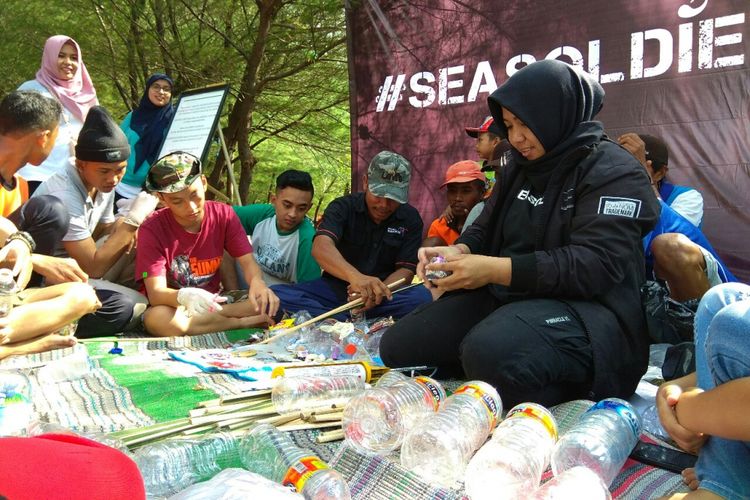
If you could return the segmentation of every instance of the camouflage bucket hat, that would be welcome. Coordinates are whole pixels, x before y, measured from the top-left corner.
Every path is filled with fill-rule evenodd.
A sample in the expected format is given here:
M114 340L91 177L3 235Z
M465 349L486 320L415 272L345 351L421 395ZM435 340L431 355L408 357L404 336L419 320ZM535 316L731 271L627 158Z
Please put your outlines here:
M407 203L411 167L409 162L405 158L398 154L388 151L382 151L375 156L370 163L367 171L368 179L368 188L371 193L376 196L392 199L400 203Z
M172 193L186 189L202 174L201 161L196 157L189 153L177 151L168 154L158 159L150 168L146 180L146 189L153 192Z

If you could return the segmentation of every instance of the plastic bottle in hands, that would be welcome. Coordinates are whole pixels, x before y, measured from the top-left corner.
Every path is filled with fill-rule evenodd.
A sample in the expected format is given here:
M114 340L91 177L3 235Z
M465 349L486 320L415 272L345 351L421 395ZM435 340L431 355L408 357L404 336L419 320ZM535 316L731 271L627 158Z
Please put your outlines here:
M363 391L365 387L365 380L357 376L323 376L319 377L313 376L301 376L299 377L281 377L276 379L272 390L271 397L275 410L279 413L285 413L293 411L337 405L344 405L354 396Z
M451 487L462 477L466 466L473 453L486 441L487 437L497 424L502 412L502 404L499 394L491 385L481 381L471 381L458 388L453 395L447 398L442 408L436 413L424 419L421 424L407 433L401 449L401 462L402 466L429 481L445 487Z
M143 477L146 490L149 496L170 496L197 482L208 480L225 468L240 466L238 440L226 433L213 433L197 439L171 439L137 449L133 457Z
M241 461L245 468L274 481L293 487L307 499L322 500L347 500L351 498L349 487L341 475L309 451L296 446L288 435L267 424L258 424L250 429L241 441L240 448Z
M508 413L505 420L495 430L491 438L474 456L467 467L465 475L465 486L467 495L472 500L524 499L539 486L543 471L547 468L552 450L557 439L557 425L553 416L545 407L532 403L522 403L512 408Z
M440 403L446 399L446 393L440 383L428 377L416 377L412 379L398 372L389 371L380 379L373 390L366 391L354 398L346 405L343 415L343 428L346 440L357 449L382 454L386 454L400 447L407 432L416 426L426 417L438 410Z
M5 317L11 312L16 294L16 283L11 269L4 269L0 269L0 317Z
M552 471L556 476L567 470L576 466L584 466L595 472L607 487L609 487L638 441L641 431L641 420L636 410L626 401L615 397L598 402L582 415L576 425L560 438L553 452L551 460Z
M576 466L551 479L535 492L531 498L533 500L567 500L571 499L582 500L611 500L611 494L598 475L586 467Z

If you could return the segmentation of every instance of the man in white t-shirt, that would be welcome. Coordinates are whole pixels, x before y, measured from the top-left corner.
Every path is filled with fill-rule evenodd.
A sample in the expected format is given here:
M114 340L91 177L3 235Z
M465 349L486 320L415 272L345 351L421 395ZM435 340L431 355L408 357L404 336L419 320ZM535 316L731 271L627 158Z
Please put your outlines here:
M234 207L242 225L252 242L255 258L263 273L264 281L269 284L297 283L315 280L321 277L321 269L311 254L312 242L315 232L313 225L306 215L312 204L314 189L311 177L308 173L291 169L281 173L276 180L276 189L270 204L256 204ZM247 285L242 278L242 273L238 273L230 259L225 258L226 263L222 269L224 285L226 289L246 289Z

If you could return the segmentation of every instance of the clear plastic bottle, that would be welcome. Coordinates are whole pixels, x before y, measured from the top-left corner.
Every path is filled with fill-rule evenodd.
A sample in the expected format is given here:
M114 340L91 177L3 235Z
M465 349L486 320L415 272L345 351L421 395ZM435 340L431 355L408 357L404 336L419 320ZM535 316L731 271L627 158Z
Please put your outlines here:
M31 419L33 412L31 385L27 376L18 370L0 370L0 435L18 435L23 434Z
M554 449L551 460L552 470L555 475L559 475L566 470L578 466L584 466L595 472L607 487L609 487L638 441L642 426L640 417L631 404L624 400L615 397L598 402L582 415L577 424L561 437Z
M88 374L91 370L90 358L85 350L80 350L67 356L49 362L38 370L37 375L38 381L42 384L52 384L76 380L81 378Z
M296 446L289 436L268 424L258 424L251 428L243 438L240 444L241 462L247 470L257 473L271 480L293 487L307 499L322 500L349 500L351 496L348 485L342 476L309 451Z
M429 481L442 486L451 487L463 476L464 470L473 453L486 441L487 437L497 424L502 412L502 404L499 394L491 385L480 381L471 381L457 388L454 394L447 398L442 408L436 413L426 418L417 426L407 433L401 448L401 462L402 466Z
M407 432L431 414L438 410L440 403L446 399L446 393L440 383L428 377L409 378L402 374L400 376L387 374L379 380L374 389L366 391L349 401L344 410L342 422L346 440L357 449L382 454L386 454L400 447Z
M8 315L12 309L16 293L16 284L11 269L2 268L0 271L0 318Z
M669 440L670 436L664 428L661 423L656 405L654 404L645 408L641 414L642 423L643 425L643 431L663 440Z
M146 490L149 496L170 496L197 482L208 480L225 468L240 466L238 440L226 433L217 432L195 439L171 439L142 447L136 450L133 457L143 477Z
M339 376L323 377L306 376L302 377L285 377L277 378L272 389L271 397L275 410L280 413L336 405L344 405L355 395L363 391L365 387L364 380L356 376Z
M530 500L568 500L572 499L581 500L611 500L611 494L598 475L586 467L576 466L551 479L535 492Z
M552 450L557 439L557 424L552 414L545 407L532 403L522 403L512 408L494 432L491 439L474 455L466 469L465 478L465 490L471 500L524 499L539 486L543 471L547 468Z

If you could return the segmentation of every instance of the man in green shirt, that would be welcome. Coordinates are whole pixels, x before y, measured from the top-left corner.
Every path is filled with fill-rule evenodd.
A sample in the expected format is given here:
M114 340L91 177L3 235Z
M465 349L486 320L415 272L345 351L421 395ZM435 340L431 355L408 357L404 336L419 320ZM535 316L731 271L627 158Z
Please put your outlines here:
M313 225L306 215L312 204L314 189L311 177L308 173L296 170L288 170L277 176L275 193L271 198L271 204L255 204L244 206L235 206L234 208L246 233L251 239L256 260L263 272L263 279L267 284L298 283L321 278L321 269L311 254L312 242L315 231ZM223 282L225 289L246 289L241 273L237 273L234 263L229 262L222 269Z

